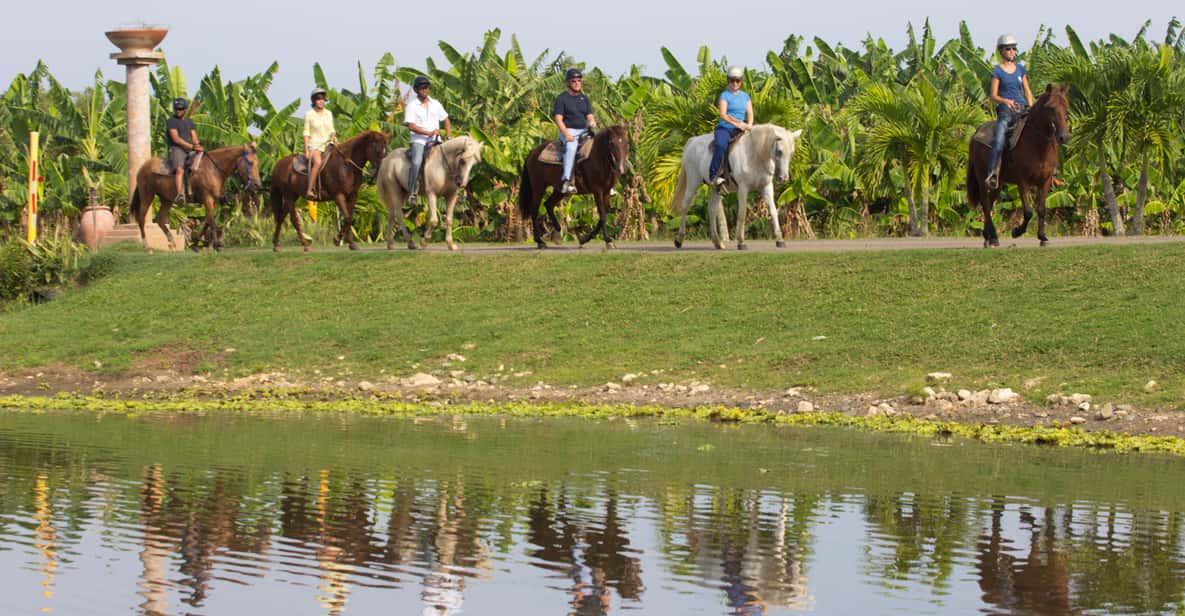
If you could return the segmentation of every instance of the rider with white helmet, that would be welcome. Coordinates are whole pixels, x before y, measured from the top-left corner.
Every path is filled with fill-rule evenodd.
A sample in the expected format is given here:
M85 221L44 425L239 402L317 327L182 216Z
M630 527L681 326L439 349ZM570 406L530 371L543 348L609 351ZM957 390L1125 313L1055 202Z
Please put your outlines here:
M737 132L746 131L752 128L754 117L754 111L750 96L741 89L745 72L740 66L731 66L727 72L727 88L718 97L718 114L719 118L714 131L714 149L709 169L709 175L714 187L719 188L724 184L724 178L717 175L730 141Z
M323 153L331 143L336 143L337 137L332 112L326 109L327 95L325 90L319 87L311 91L310 98L312 109L304 116L304 127L303 132L305 155L309 161L308 182L306 197L310 200L317 198L314 190L315 182L323 161Z
M1003 152L1009 130L1032 104L1034 99L1030 89L1027 71L1023 63L1016 62L1018 42L1016 37L1010 34L999 36L997 43L997 51L1001 59L1000 63L992 71L990 98L997 106L997 120L989 162L987 184L992 189L998 188L999 182L996 171L998 161Z

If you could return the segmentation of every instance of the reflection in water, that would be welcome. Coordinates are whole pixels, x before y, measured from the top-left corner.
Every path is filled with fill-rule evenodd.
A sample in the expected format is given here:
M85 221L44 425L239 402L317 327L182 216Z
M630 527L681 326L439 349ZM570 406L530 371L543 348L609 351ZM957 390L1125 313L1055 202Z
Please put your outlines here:
M298 447L278 461L173 453L177 430L193 431L196 425L108 418L96 424L60 417L53 439L42 433L50 428L27 417L18 427L0 425L0 568L38 577L39 595L9 588L0 605L18 612L49 611L79 600L98 613L205 614L235 612L246 596L266 597L257 612L281 604L294 613L327 614L418 611L423 616L494 613L513 600L516 614L604 615L617 612L751 614L889 610L938 611L951 604L999 613L1170 613L1182 606L1185 581L1185 517L1179 512L1082 499L1046 499L1039 493L922 491L848 487L851 478L829 484L830 469L813 485L754 481L748 473L724 474L694 443L719 436L714 431L682 437L689 453L660 449L665 456L683 456L677 465L645 467L645 459L570 464L566 454L587 435L568 440L547 431L547 424L448 420L423 423L378 421L365 432L310 431L310 439L358 438L355 447L321 447L338 455L313 455ZM112 447L129 428L149 430L162 447L152 454ZM745 446L798 464L824 447L787 451L784 440ZM134 581L118 577L119 567L88 568L85 551L102 563L137 553ZM649 446L620 431L599 443L622 439L635 451ZM490 451L457 461L457 452L491 441ZM534 464L521 443L534 443L542 462ZM103 441L102 426L117 421L116 437ZM205 428L218 439L225 429L212 418ZM64 581L90 595L63 596ZM563 455L547 458L547 437ZM131 602L115 591L126 582ZM845 540L857 546L849 553L838 550ZM256 418L266 433L274 420ZM942 473L959 472L939 463Z

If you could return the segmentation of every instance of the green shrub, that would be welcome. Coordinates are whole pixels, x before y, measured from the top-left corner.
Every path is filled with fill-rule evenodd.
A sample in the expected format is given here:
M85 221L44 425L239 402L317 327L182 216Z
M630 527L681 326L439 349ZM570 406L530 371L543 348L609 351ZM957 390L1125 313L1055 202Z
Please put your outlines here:
M4 304L34 301L48 292L78 283L86 284L110 274L114 267L114 256L107 254L89 252L84 245L68 240L56 240L46 237L32 245L22 239L10 238L0 243L0 303Z

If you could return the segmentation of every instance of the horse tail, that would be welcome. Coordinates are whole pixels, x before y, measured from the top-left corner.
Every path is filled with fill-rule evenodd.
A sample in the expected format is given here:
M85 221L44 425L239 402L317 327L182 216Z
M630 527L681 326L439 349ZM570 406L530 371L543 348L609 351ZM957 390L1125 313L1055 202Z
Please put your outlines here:
M520 213L524 218L533 218L535 213L532 209L533 197L533 190L529 171L530 155L524 165L520 177L519 193L518 198L518 205Z
M137 190L133 191L129 205L129 212L133 220L138 218L141 201L138 187Z
M681 165L671 205L671 213L676 214L681 213L683 201L687 187L687 176L685 166Z
M967 168L966 191L969 206L973 208L979 208L982 202L982 197L980 194L980 180L976 173L975 157L971 154L968 158Z

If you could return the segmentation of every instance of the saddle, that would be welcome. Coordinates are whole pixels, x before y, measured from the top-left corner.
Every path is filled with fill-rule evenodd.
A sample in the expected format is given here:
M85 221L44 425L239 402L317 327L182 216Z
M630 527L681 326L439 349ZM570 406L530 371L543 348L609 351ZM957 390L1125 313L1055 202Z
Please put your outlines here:
M973 140L986 146L991 149L994 136L996 121L990 121L980 125L974 134ZM1024 126L1029 116L1025 115L1013 125L1009 132L1005 150L1010 150L1015 147Z
M200 162L204 152L189 151L186 156L185 169L185 178L188 180L189 175L195 170ZM162 164L156 170L154 174L164 176L172 176L175 171L168 157L158 157Z
M562 165L565 148L565 143L562 141L554 141L547 144L539 154L538 161L545 164L558 165ZM588 158L590 155L594 139L586 133L579 141L575 162L579 163Z
M425 194L424 179L425 171L432 156L438 148L444 142L438 141L428 141L425 145L423 157L416 180L417 193ZM405 150L404 154L410 165L411 159L411 149L410 147Z

